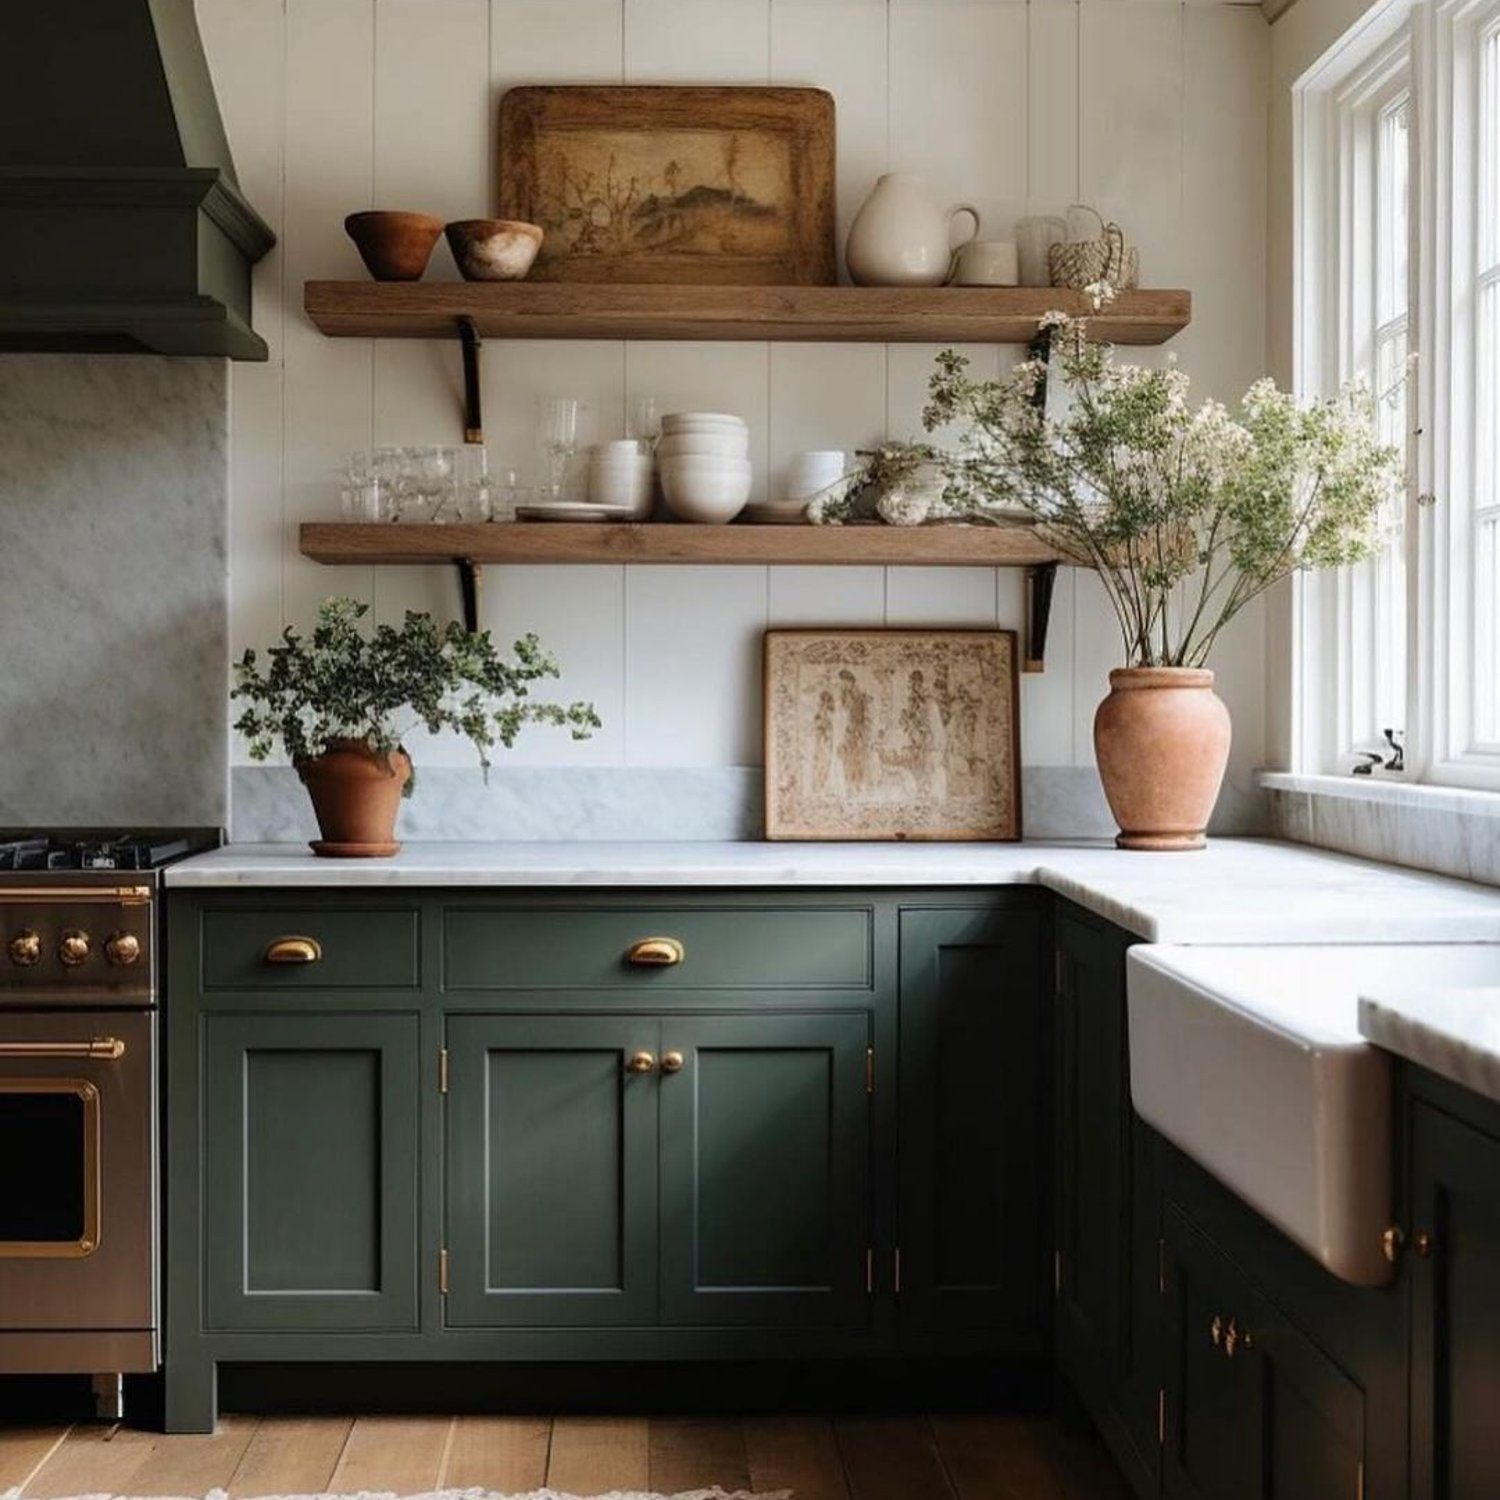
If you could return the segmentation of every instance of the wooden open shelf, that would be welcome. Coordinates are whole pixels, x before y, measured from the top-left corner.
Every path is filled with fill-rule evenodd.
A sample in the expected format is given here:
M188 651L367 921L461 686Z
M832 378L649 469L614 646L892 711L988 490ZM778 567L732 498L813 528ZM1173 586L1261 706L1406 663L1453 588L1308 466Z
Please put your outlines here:
M1082 294L1049 288L871 288L836 286L750 287L438 282L309 281L305 286L304 307L313 324L330 337L452 338L466 319L480 336L521 339L744 340L796 341L1028 343L1036 334L1038 318L1053 308L1089 317L1094 336L1120 344L1161 344L1189 325L1192 295L1187 290L1141 290L1120 293L1106 311L1094 316Z
M299 542L303 555L323 564L395 565L465 561L477 564L565 564L674 563L708 565L816 565L1040 566L1065 560L1028 526L932 526L926 527L639 523L520 522L504 524L303 523Z

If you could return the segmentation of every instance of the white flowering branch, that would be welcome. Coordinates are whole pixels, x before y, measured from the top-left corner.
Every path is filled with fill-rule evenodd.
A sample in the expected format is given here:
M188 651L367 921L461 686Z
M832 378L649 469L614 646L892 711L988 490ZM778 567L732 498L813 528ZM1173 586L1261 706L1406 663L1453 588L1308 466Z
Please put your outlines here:
M1065 556L1098 572L1119 624L1126 661L1134 665L1200 666L1230 618L1294 570L1347 565L1375 554L1402 490L1401 454L1378 441L1369 392L1353 383L1328 400L1301 405L1267 379L1254 383L1233 415L1214 400L1190 407L1188 378L1170 360L1164 369L1115 363L1110 346L1088 339L1085 321L1054 312L1041 321L1066 398L1066 412L1051 418L1037 404L1049 363L1028 358L998 380L973 381L964 358L952 350L940 354L924 419L929 430L954 422L964 425L963 444L951 463L971 497L975 520L1021 505Z

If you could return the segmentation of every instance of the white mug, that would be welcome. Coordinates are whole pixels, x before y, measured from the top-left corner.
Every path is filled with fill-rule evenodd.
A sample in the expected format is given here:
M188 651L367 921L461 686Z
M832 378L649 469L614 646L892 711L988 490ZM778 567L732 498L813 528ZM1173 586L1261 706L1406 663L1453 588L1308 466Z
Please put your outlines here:
M1016 286L1019 281L1019 265L1017 245L1012 241L992 240L971 240L960 247L955 255L953 282L959 285L982 286Z

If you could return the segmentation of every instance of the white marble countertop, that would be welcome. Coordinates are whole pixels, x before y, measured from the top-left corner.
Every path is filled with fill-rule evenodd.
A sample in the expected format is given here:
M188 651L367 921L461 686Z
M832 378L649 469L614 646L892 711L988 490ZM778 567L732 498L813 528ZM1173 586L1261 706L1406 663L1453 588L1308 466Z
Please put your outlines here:
M1500 942L1500 890L1293 845L1257 840L1216 840L1204 851L1185 854L1126 853L1105 845L1058 844L612 843L576 842L412 842L392 859L347 861L319 858L297 845L231 845L167 868L166 883L175 889L461 887L628 888L959 887L1039 883L1149 941L1183 943Z
M1430 983L1426 985L1382 988L1360 997L1358 1030L1369 1041L1491 1099L1500 1101L1500 957L1498 953L1494 967L1496 982L1476 985Z

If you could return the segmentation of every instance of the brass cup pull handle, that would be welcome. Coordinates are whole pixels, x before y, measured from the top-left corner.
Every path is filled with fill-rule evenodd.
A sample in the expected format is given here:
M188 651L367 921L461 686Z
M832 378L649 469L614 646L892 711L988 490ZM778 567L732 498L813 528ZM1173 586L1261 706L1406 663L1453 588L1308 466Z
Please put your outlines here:
M655 1056L649 1051L642 1050L633 1053L627 1060L625 1066L627 1071L633 1074L642 1075L651 1073L655 1069L656 1063Z
M663 1055L661 1067L664 1074L674 1074L682 1071L685 1064L685 1059L682 1051L670 1050Z
M305 965L319 962L323 956L320 943L315 938L300 936L289 936L276 939L270 943L265 954L265 963L280 965Z
M116 1061L125 1056L126 1044L122 1039L111 1037L99 1037L88 1041L28 1042L0 1042L0 1058L17 1059L80 1059Z
M633 966L662 967L677 965L685 960L685 948L680 940L669 937L649 937L637 941L631 945L626 954L626 961Z

